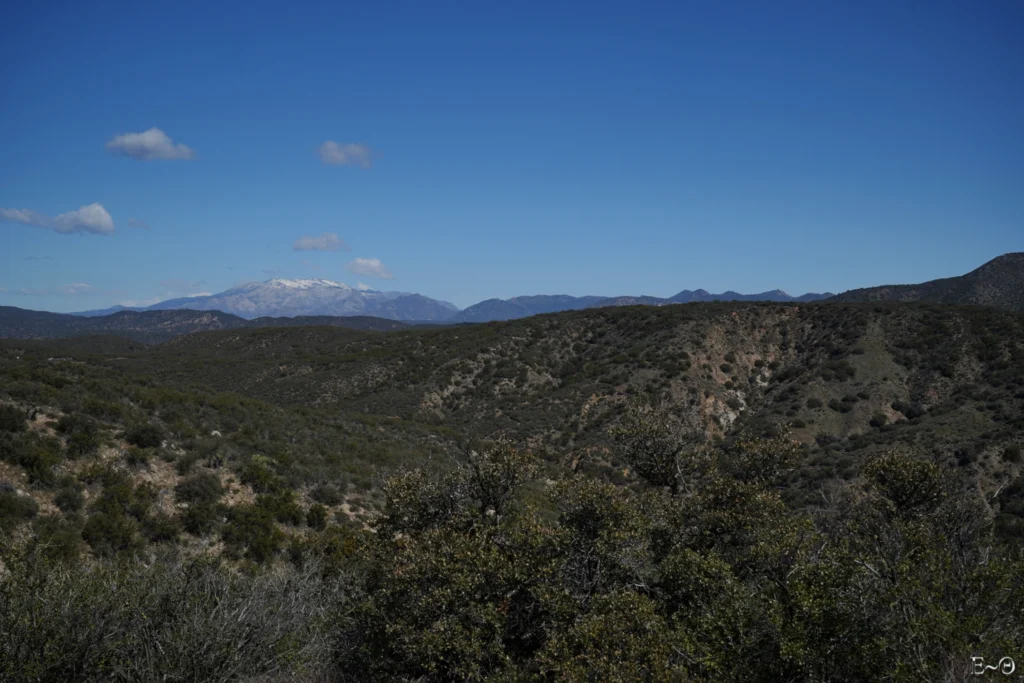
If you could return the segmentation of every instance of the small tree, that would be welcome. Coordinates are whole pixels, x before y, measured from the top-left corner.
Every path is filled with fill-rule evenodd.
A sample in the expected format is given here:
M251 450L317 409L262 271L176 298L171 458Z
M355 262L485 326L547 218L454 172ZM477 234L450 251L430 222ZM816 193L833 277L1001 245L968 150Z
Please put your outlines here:
M708 461L704 447L704 435L694 414L687 420L680 419L663 408L632 404L627 409L622 421L610 429L609 434L615 442L622 457L637 474L655 486L667 487L676 495L688 476L697 474Z

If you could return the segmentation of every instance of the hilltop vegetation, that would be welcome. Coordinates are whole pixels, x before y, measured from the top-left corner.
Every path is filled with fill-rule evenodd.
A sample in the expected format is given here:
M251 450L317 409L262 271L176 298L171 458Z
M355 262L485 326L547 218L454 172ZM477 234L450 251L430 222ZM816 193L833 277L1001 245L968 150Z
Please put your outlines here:
M887 285L847 291L837 296L833 300L844 302L887 301L910 302L924 302L948 304L972 304L993 306L1013 311L1024 312L1024 252L1005 254L962 276L940 279L913 285Z
M986 308L950 308L922 305L859 305L689 304L685 306L616 308L555 314L481 326L368 335L324 329L267 329L180 337L153 351L138 352L111 363L114 367L151 374L161 382L179 386L201 383L278 403L384 415L409 423L442 425L466 434L512 437L552 461L585 461L612 477L619 477L608 449L607 428L616 422L630 399L667 404L680 413L696 413L710 438L730 439L739 434L768 435L789 424L809 458L794 481L813 489L826 478L855 476L861 460L895 447L936 455L967 468L995 487L1017 473L1017 465L1003 456L1024 431L1024 327L1021 316Z
M889 680L943 680L959 674L976 650L1011 653L1024 645L1020 622L1024 528L1024 317L982 307L741 303L584 310L487 325L378 333L325 327L242 329L187 335L155 347L114 337L0 342L0 649L2 680L157 680L168 671L174 680L426 680L574 681L617 680L855 681L878 678L864 666L882 656L895 663ZM27 629L31 614L51 614L47 629Z
M156 344L181 335L205 331L261 327L282 327L320 325L363 330L389 331L407 328L407 324L393 320L364 316L333 317L329 316L304 316L288 318L258 318L250 320L219 311L174 310L142 311L125 310L108 315L88 316L52 313L0 306L0 337L27 339L55 339L73 337L103 335L116 335L143 343Z

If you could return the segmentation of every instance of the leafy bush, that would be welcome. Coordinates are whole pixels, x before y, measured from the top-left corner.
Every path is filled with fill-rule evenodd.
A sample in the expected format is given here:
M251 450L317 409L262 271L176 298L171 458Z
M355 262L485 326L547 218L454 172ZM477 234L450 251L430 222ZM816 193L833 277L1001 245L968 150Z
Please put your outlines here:
M113 512L104 512L90 515L86 521L82 531L82 537L97 555L103 557L126 553L133 553L142 548L142 540L138 533L138 526L133 519L124 514Z
M322 530L326 528L327 524L328 512L326 507L318 503L310 506L306 515L306 523L311 529L318 530Z
M100 444L99 438L96 432L90 432L82 431L73 433L68 439L67 444L67 454L69 458L74 459L95 453Z
M58 439L50 437L41 437L31 432L21 434L0 434L0 459L23 468L32 484L43 486L50 486L54 481L53 467L61 461L61 445Z
M266 562L283 546L284 534L274 525L274 518L270 511L257 505L239 505L227 509L227 520L221 531L221 537L230 556L244 557L257 562Z
M84 497L80 488L76 486L64 486L57 490L54 497L54 503L64 514L72 514L80 512L84 506Z
M316 502L320 503L327 506L334 506L340 504L343 499L341 494L335 486L322 483L313 488L310 492L310 498Z
M18 432L26 430L26 416L23 411L14 406L8 405L0 405L0 432Z
M0 531L7 531L20 524L31 520L38 513L38 506L32 498L26 495L20 495L13 491L0 491Z
M164 433L158 426L152 423L141 423L133 426L126 431L125 436L125 440L130 444L142 448L155 448L160 446L164 439Z
M181 513L181 525L185 531L196 536L204 536L215 530L222 516L220 505L199 503L189 505L189 507Z
M151 457L151 450L147 448L141 448L134 446L129 446L125 452L124 459L125 463L132 467L139 467L148 464Z
M225 492L219 478L213 473L203 472L191 476L178 483L175 489L175 493L178 500L196 505L212 505L217 503Z
M0 579L0 680L21 683L41 681L180 681L327 680L331 667L331 610L346 599L345 584L336 578L325 578L314 561L305 569L242 576L215 561L204 559L144 563L101 564L87 572L51 561L43 546L7 549L0 557L8 570Z

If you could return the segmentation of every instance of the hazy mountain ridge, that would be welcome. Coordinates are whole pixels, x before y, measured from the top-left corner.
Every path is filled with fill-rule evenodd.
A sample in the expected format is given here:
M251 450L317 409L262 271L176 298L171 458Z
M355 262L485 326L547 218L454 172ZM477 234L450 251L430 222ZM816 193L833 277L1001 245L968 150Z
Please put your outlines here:
M676 303L734 301L807 302L821 300L831 297L831 293L818 294L808 293L794 298L781 290L747 295L731 291L716 295L701 289L695 291L684 290L669 298L642 295L638 296L589 296L551 295L519 296L508 299L489 299L468 307L451 318L452 321L467 322L484 322L516 319L539 314L599 307L643 305L660 306Z
M807 294L794 298L780 290L748 295L731 291L714 295L704 290L685 290L669 298L649 296L612 296L531 295L481 301L461 311L451 303L412 293L354 289L344 284L323 279L291 280L275 279L262 282L246 283L217 294L171 299L144 308L117 306L71 314L84 317L97 317L125 311L178 310L217 310L247 319L262 317L333 316L364 315L403 321L456 323L501 321L534 315L593 307L631 305L661 305L699 301L813 301L833 296L829 294Z
M1002 255L961 276L939 279L917 284L897 285L886 285L847 291L835 296L833 300L843 302L884 301L987 305L1024 313L1024 252L1015 252Z
M0 338L49 339L114 334L145 343L160 343L177 336L205 331L268 327L327 326L373 331L391 331L408 327L404 322L367 316L312 316L243 318L216 310L202 311L183 309L141 311L123 310L113 314L92 316L52 313L0 306Z

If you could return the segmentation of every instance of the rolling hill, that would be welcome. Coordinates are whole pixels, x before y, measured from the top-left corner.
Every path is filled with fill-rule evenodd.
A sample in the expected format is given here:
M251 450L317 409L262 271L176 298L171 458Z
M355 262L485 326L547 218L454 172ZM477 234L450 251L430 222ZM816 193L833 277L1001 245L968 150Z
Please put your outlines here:
M1024 316L990 308L911 305L722 303L675 306L590 309L459 328L411 329L379 335L321 327L226 330L179 337L158 348L110 362L123 371L144 373L169 386L202 386L239 392L271 403L384 416L402 423L444 426L457 434L508 435L553 458L580 459L590 453L612 477L605 432L630 400L655 400L700 417L711 439L729 439L745 433L769 433L788 423L807 449L804 484L855 474L864 458L895 447L919 451L974 469L988 482L1004 481L1018 467L1000 455L1023 439L1024 424Z
M845 302L888 301L986 305L1024 313L1024 252L1003 254L965 275L906 285L888 285L847 291L834 297L834 301Z
M364 316L303 316L284 318L263 317L249 320L218 311L173 310L151 311L133 311L125 310L111 314L98 316L71 315L28 310L14 307L0 307L0 338L50 339L96 335L117 335L145 343L159 343L178 336L202 331L268 327L287 327L316 325L342 327L372 331L390 331L407 328L409 324L393 320Z

